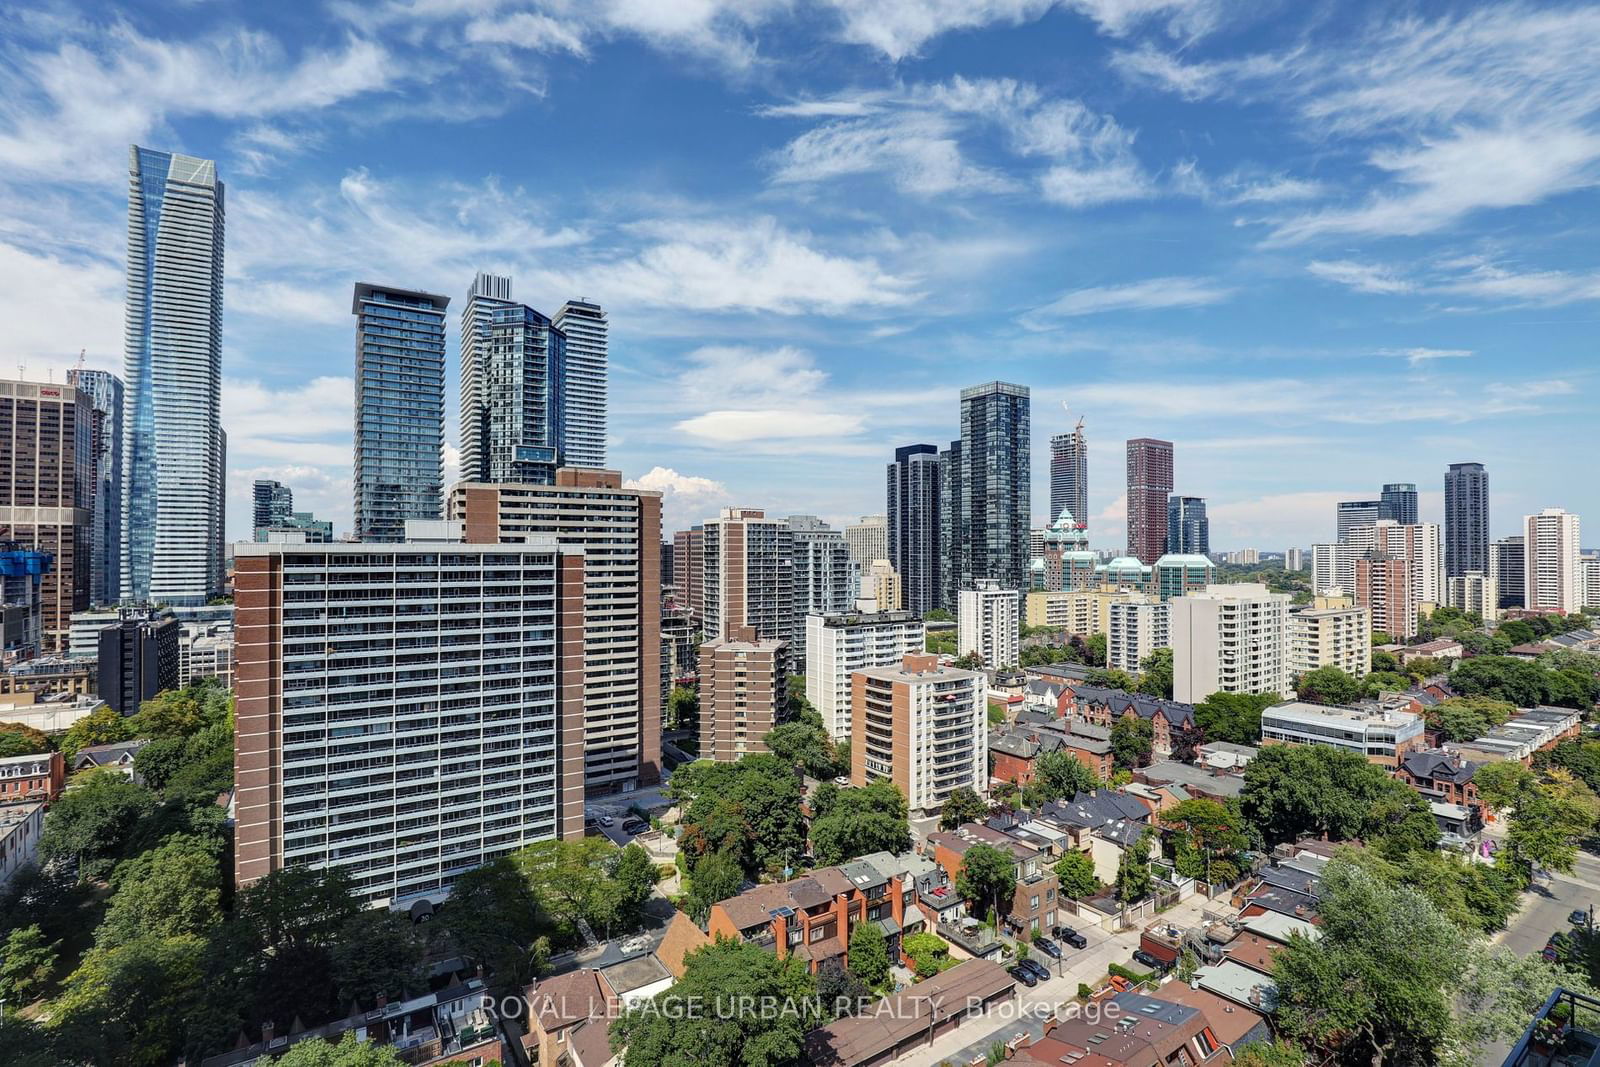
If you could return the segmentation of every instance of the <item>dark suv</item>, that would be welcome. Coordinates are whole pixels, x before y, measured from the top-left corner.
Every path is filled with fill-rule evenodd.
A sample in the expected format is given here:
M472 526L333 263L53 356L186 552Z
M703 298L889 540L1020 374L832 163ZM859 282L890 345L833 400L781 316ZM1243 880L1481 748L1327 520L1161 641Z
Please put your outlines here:
M1073 928L1058 926L1052 931L1057 939L1077 949L1084 949L1087 945L1086 939Z

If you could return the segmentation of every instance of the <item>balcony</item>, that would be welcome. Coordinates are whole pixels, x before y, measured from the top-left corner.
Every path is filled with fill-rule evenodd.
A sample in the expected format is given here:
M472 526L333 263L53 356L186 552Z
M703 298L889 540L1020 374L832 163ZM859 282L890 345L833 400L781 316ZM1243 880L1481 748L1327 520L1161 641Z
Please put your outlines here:
M1592 998L1557 987L1549 996L1518 1042L1504 1061L1503 1067L1544 1067L1549 1064L1564 1067L1600 1067L1600 1001Z

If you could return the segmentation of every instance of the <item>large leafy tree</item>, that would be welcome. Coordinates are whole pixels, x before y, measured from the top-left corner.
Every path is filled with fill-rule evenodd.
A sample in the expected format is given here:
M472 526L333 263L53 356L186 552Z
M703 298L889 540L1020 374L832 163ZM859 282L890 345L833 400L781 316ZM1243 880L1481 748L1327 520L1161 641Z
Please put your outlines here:
M364 1006L373 1005L380 994L398 1002L408 994L419 994L426 991L425 943L416 926L408 915L381 909L367 909L346 920L330 953L332 973L340 1004L358 1003Z
M1437 840L1437 833L1425 802L1415 792L1391 778L1359 754L1330 746L1265 746L1245 770L1245 787L1240 797L1240 811L1268 845L1293 840L1305 834L1339 840L1400 835L1417 842Z
M890 961L885 937L874 921L863 920L857 922L850 935L848 952L849 970L869 988L881 988L887 980L890 972Z
M1600 800L1587 786L1563 770L1549 771L1544 782L1527 784L1517 796L1507 835L1507 844L1515 858L1539 867L1566 873L1573 871L1581 841L1590 835L1600 817Z
M1066 852L1053 867L1058 878L1060 895L1072 900L1082 900L1095 894L1102 887L1096 876L1093 860L1088 854L1074 850Z
M988 804L969 786L961 786L954 790L947 798L941 809L940 824L942 830L952 830L964 823L982 820L988 813Z
M354 1033L347 1032L337 1044L324 1040L301 1041L294 1044L286 1054L274 1061L274 1067L405 1067L406 1063L391 1046L357 1040Z
M165 1067L186 1044L189 1019L200 1014L208 993L202 965L207 943L200 937L189 935L171 938L144 937L111 947L98 947L90 951L66 981L61 995L53 1002L51 1022L65 1061L132 1065L136 1067Z
M1280 699L1274 694L1250 694L1217 692L1212 694L1195 706L1194 712L1196 721L1208 740L1247 745L1259 745L1261 735L1260 723L1263 711Z
M1341 669L1331 666L1324 666L1307 672L1296 682L1295 689L1300 699L1321 704L1338 705L1350 704L1362 696L1362 688L1359 681Z
M911 842L905 797L891 781L879 779L864 787L840 791L824 815L813 822L810 835L817 860L825 864L837 864L870 852L885 851L896 854L909 850Z
M629 844L620 851L610 874L616 885L618 924L625 929L633 929L643 921L645 907L653 891L656 880L656 868L647 851L637 844Z
M1170 700L1173 694L1174 682L1173 651L1169 648L1158 648L1140 662L1140 677L1138 683L1138 691L1145 694Z
M764 740L769 751L786 763L802 767L807 774L815 778L826 779L849 773L848 761L841 761L838 749L820 724L798 719L780 724L769 731Z
M616 883L613 877L620 850L605 838L585 837L577 840L547 840L528 845L512 855L512 862L527 880L541 911L552 919L570 936L581 920L599 928L616 923L619 900Z
M42 991L57 963L59 945L48 940L37 925L15 928L0 944L0 998L14 1006L26 1004Z
M1466 696L1488 696L1521 707L1535 706L1543 702L1547 694L1546 672L1538 664L1509 656L1478 656L1463 662L1451 675L1451 685L1459 693Z
M0 758L46 753L52 750L49 738L42 732L32 727L18 723L0 722Z
M623 1014L611 1025L611 1047L624 1067L794 1067L803 1062L803 1040L807 1031L820 1020L813 979L803 963L793 956L781 960L756 945L723 940L690 953L685 960L685 975L667 991ZM715 1010L710 1006L773 1003L777 1011Z
M1137 682L1130 674L1120 669L1093 668L1087 672L1086 680L1089 685L1131 692L1135 691L1137 687Z
M987 844L979 843L966 850L956 881L957 892L967 901L976 903L986 911L991 910L1002 915L1008 910L1014 894L1016 881L1015 863L1011 855Z
M1100 784L1096 776L1090 768L1070 753L1058 750L1040 755L1035 759L1033 771L1034 779L1033 784L1043 801L1069 799L1081 792L1093 791Z
M1149 860L1149 835L1153 832L1147 829L1132 847L1125 848L1120 856L1115 888L1117 899L1125 903L1135 902L1148 895L1152 882Z
M138 822L155 809L155 800L147 790L126 780L120 772L107 769L80 775L74 788L64 793L49 809L40 843L40 854L47 860L69 860L78 862L80 877L90 879L104 877L124 853L124 849Z
M759 753L728 763L699 762L679 769L672 778L673 795L684 802L680 846L692 861L708 852L727 851L738 859L743 870L751 877L768 868L776 868L804 851L805 827L802 812L802 781L792 765L769 753Z
M519 991L536 977L549 952L549 940L543 939L536 901L526 879L508 858L502 858L463 874L456 880L450 899L441 914L441 921L469 959L484 965L490 974L492 988L501 995Z
M189 834L173 834L156 847L120 864L112 877L116 888L104 921L96 935L97 944L108 948L146 936L169 937L204 934L220 921L221 874L216 840Z
M1123 769L1131 769L1145 766L1149 763L1153 749L1154 728L1151 721L1135 715L1125 715L1113 725L1111 733L1111 746L1116 765Z
M693 727L698 721L699 704L697 692L691 688L683 686L674 686L669 697L666 726L670 729L681 729Z
M75 723L66 732L62 739L60 747L69 766L74 762L77 751L87 746L115 743L129 740L136 736L132 721L107 706L97 709Z
M704 923L713 905L738 894L744 883L744 874L737 859L724 852L714 852L701 856L692 866L688 904L688 913L698 923Z
M332 952L341 934L363 908L353 895L351 877L341 868L288 867L271 873L237 895L234 915L237 928L228 932L237 940L235 954L244 954L251 971L240 979L249 984L254 1014L287 1025L286 1020L325 1018L339 1005L332 973Z

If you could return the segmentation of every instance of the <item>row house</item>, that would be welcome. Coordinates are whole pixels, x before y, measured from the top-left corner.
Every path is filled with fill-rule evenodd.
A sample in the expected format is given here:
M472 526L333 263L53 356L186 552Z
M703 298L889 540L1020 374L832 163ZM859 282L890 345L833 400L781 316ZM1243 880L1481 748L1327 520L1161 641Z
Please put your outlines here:
M1172 754L1177 733L1194 729L1194 710L1193 705L1115 689L1080 685L1073 688L1067 711L1074 717L1109 728L1122 719L1136 716L1151 722L1153 729L1153 753L1156 759L1165 759Z
M1123 792L1102 788L1089 792L1080 792L1070 801L1053 801L1043 806L1035 816L1035 822L1055 827L1068 834L1073 849L1088 854L1094 863L1096 876L1103 883L1114 883L1124 850L1137 845L1144 833L1152 824L1152 808L1139 798Z
M976 845L983 844L1009 854L1013 860L1016 882L1011 902L1002 905L1004 923L1015 933L1024 934L1041 929L1048 930L1056 925L1059 881L1052 868L1050 855L1039 847L1025 842L1010 834L981 824L969 822L952 831L937 832L926 836L925 851L931 849L933 859L946 873L952 884L957 882L966 854ZM971 913L981 915L987 906L985 902L976 902L976 907L968 906Z
M1199 1065L1232 1063L1233 1057L1228 1047L1211 1026L1205 1013L1193 1005L1132 992L1121 992L1111 998L1118 1011L1047 1021L1040 1036L1023 1038L1023 1043L1007 1059L1008 1064L1056 1067L1061 1064L1092 1064L1096 1067L1195 1067Z
M858 921L877 921L888 942L891 959L899 958L900 939L909 918L914 933L924 920L915 906L914 878L885 873L872 864L859 860L839 866L820 868L783 883L759 885L712 906L706 930L713 939L727 937L767 947L782 959L792 955L805 961L814 974L824 963L847 967L849 939Z
M58 797L64 787L65 771L63 756L60 752L43 753L0 758L0 804L29 803L50 803Z
M1109 727L1077 720L1065 721L1057 720L1047 725L1019 722L1009 730L991 737L989 744L992 761L992 777L998 781L1009 781L1023 787L1034 781L1034 767L1039 757L1051 752L1061 751L1077 759L1102 780L1109 778L1114 771L1114 756L1111 748Z
M1441 749L1425 749L1408 752L1396 770L1394 776L1432 801L1468 807L1481 807L1477 787L1471 780L1481 763L1465 759L1460 754Z

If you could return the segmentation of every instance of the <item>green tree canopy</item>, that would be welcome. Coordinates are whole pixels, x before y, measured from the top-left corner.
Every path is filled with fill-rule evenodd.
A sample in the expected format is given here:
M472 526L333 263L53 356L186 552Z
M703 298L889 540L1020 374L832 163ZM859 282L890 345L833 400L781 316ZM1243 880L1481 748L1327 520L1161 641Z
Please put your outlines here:
M1478 656L1464 661L1451 675L1451 686L1463 696L1486 696L1508 702L1517 707L1532 707L1544 702L1547 688L1546 673L1538 664L1509 656Z
M759 753L731 763L698 762L678 768L670 783L675 798L683 801L682 830L679 843L691 862L707 852L724 851L737 858L746 875L754 876L765 869L781 867L785 859L803 854L806 834L802 809L802 781L792 765L769 753Z
M950 965L949 944L932 932L922 931L917 933L906 935L902 940L902 949L912 962L912 967L918 978L926 978L938 973Z
M698 722L699 704L697 691L692 688L684 686L675 686L671 691L668 702L666 728L671 729L688 729Z
M606 838L585 837L577 840L551 839L530 844L512 854L511 860L527 881L542 913L552 919L567 937L575 937L580 921L587 922L602 934L619 919L617 885L613 877L620 849Z
M1437 830L1425 801L1410 788L1393 779L1357 753L1328 746L1269 745L1245 769L1245 786L1240 797L1240 811L1268 845L1296 839L1307 834L1338 840L1404 835L1408 842L1437 840Z
M1564 771L1554 770L1547 773L1545 781L1525 786L1517 796L1508 829L1507 844L1514 856L1535 866L1566 873L1573 871L1580 842L1589 836L1600 819L1600 800L1587 786Z
M39 846L42 857L48 860L76 860L81 878L90 879L105 877L122 854L139 820L154 811L156 801L147 790L129 781L116 769L104 769L78 775L74 788L65 792L48 810Z
M908 851L911 843L906 800L896 785L885 779L878 779L864 787L841 790L825 814L812 822L810 837L818 862L829 865L841 863L873 851L885 851L896 854Z
M1131 675L1120 669L1108 669L1098 667L1090 669L1087 673L1086 681L1089 685L1131 692L1137 690L1137 682Z
M890 963L885 936L874 921L862 920L857 922L849 937L848 960L848 970L870 988L877 989L883 987L889 977Z
M1101 884L1096 877L1093 859L1086 853L1072 850L1066 852L1055 864L1054 871L1058 878L1060 895L1072 900L1081 900L1092 896L1100 890Z
M62 737L60 748L68 765L72 765L79 750L93 745L108 744L130 740L136 736L132 721L104 705L73 724Z
M712 906L739 893L745 880L743 872L737 859L727 853L718 851L702 855L691 868L691 880L687 911L697 923L704 924Z
M1148 857L1148 836L1152 831L1146 830L1134 847L1124 848L1121 854L1115 884L1116 898L1124 903L1130 903L1143 899L1150 891L1152 880Z
M1111 745L1116 765L1121 768L1130 769L1146 766L1150 761L1153 750L1154 727L1151 721L1139 716L1125 716L1115 722L1111 731Z
M32 1001L44 988L58 961L58 943L49 941L37 924L13 929L0 945L0 997L15 1009Z
M425 965L425 942L409 915L381 909L364 909L345 922L331 951L332 974L340 1004L358 1003L364 1007L373 1006L381 993L397 1003L408 995L419 995L427 990L427 969Z
M977 843L966 851L956 879L956 888L963 898L1002 915L1008 910L1015 890L1016 878L1015 865L1011 855L987 844Z
M1301 700L1328 705L1347 705L1359 699L1362 694L1362 687L1358 680L1337 667L1325 666L1310 671L1300 677L1295 686L1296 692Z
M1159 698L1172 699L1174 684L1173 652L1171 648L1158 648L1140 662L1140 677L1138 683L1138 691Z
M65 1061L160 1067L172 1062L177 1051L185 1047L189 1019L201 1013L207 994L202 963L206 949L205 939L187 935L173 938L144 937L111 947L97 947L88 952L65 982L61 995L52 1003L51 1024Z
M440 918L468 958L485 966L491 976L491 986L498 994L516 993L534 979L549 953L549 942L542 938L537 902L525 878L510 859L504 857L458 876L449 901Z
M156 847L118 865L111 879L116 888L104 921L96 934L97 945L111 947L146 936L169 937L204 934L221 920L220 903L221 874L217 842L212 838L186 834L173 834Z
M1084 763L1069 752L1057 750L1039 755L1034 762L1034 784L1041 799L1045 802L1062 799L1069 799L1081 792L1092 791L1100 785L1098 778Z
M954 790L947 798L941 809L940 826L942 830L952 830L966 822L982 820L988 815L989 805L970 786L961 786Z
M43 732L21 723L0 722L0 758L46 753L52 751L52 746L48 737Z
M792 956L781 960L757 945L723 940L691 952L685 959L685 974L672 988L622 1015L611 1025L611 1044L623 1067L795 1067L802 1063L804 1034L819 1020L813 980L802 961ZM743 998L756 998L745 1002L791 1006L793 1010L756 1011L710 1010L706 1006L740 1004Z
M1194 706L1195 721L1208 740L1255 746L1260 743L1261 735L1260 725L1262 712L1280 700L1276 694L1249 694L1216 692Z
M391 1046L358 1041L353 1032L347 1032L337 1044L324 1040L298 1041L281 1057L274 1061L274 1067L405 1067L406 1063Z

